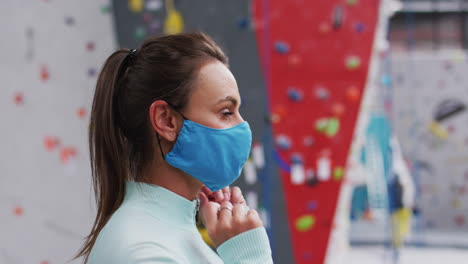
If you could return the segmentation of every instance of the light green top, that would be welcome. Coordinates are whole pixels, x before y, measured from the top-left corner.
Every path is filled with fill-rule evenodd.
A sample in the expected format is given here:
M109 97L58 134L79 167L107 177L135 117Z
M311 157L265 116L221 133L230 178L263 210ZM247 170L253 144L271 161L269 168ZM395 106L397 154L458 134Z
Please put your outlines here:
M258 228L245 232L230 239L219 246L216 253L204 242L197 229L195 219L198 201L190 201L162 187L144 183L126 182L126 192L123 203L106 224L100 233L90 254L88 264L154 264L159 263L184 264L188 263L195 264L217 264L221 263L232 264L236 263L262 264L273 263L268 237L264 228Z

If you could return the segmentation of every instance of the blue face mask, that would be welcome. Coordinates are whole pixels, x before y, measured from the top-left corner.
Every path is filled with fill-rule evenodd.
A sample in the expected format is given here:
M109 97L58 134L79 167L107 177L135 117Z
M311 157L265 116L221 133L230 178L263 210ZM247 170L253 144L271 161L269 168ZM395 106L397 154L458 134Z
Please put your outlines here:
M183 171L197 179L207 186L212 192L217 191L233 183L240 175L242 168L247 160L251 149L252 136L249 124L245 121L233 127L225 129L216 129L204 126L184 118L184 122L173 149L165 156L165 160L172 166L177 168Z

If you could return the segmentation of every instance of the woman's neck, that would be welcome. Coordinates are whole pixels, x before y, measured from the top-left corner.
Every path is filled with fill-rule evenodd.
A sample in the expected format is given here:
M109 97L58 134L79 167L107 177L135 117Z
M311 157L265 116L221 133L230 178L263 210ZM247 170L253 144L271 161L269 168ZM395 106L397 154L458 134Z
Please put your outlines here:
M160 186L173 192L191 201L195 199L203 184L191 176L180 170L171 166L164 161L159 160L150 167L147 171L145 179L148 179L149 183Z

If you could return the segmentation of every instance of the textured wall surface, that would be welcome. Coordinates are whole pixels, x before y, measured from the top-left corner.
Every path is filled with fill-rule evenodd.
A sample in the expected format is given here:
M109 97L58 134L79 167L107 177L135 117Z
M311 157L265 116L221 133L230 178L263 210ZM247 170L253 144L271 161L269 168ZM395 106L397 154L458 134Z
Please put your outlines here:
M94 216L94 200L90 192L90 171L87 142L87 131L89 112L97 73L104 60L114 48L114 34L112 28L112 16L107 1L102 0L96 1L25 1L3 0L0 9L0 50L0 74L2 81L0 92L0 118L1 122L0 143L0 263L11 264L31 263L40 264L65 263L71 259L81 245L83 237L89 232Z
M466 73L468 66L466 58L463 54L458 56L452 55L429 55L395 56L392 60L394 115L394 129L400 140L404 154L411 161L416 184L418 188L418 193L416 205L420 209L423 226L428 229L451 230L468 230L468 224L466 220L468 213L468 140L467 132L468 116L466 110L455 111L466 107L468 91L468 77ZM437 121L438 117L451 112L455 113ZM450 106L442 102L450 102ZM434 120L436 125L430 125Z

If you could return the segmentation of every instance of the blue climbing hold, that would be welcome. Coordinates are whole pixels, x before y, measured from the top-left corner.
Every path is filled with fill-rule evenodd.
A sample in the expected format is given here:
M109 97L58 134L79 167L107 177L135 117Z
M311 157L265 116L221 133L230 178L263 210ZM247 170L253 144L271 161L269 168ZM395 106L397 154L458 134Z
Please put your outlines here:
M239 28L243 29L247 29L249 26L249 21L248 17L244 17L246 16L242 17L238 19L238 23L237 23L239 27Z
M302 100L303 99L303 95L302 92L297 89L293 87L289 87L287 91L288 95L289 98L293 101L297 102Z
M289 45L286 43L281 41L277 41L275 44L275 49L278 53L282 54L286 54L289 53L290 49Z

